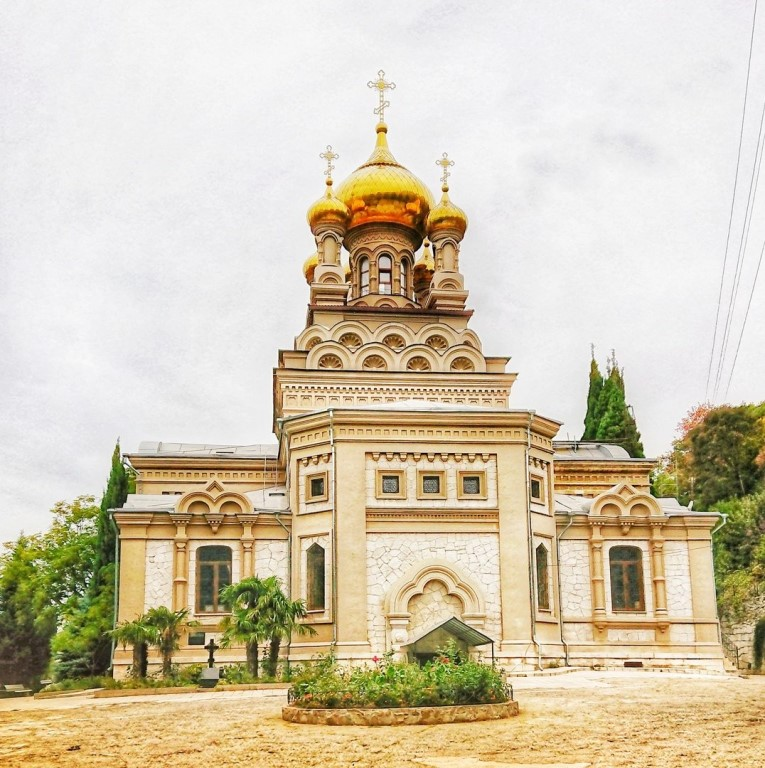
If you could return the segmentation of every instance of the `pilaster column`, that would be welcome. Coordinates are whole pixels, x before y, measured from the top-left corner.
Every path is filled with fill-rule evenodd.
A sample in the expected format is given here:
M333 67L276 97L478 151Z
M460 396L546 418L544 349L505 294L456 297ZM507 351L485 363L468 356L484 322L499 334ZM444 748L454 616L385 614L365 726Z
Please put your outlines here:
M657 618L666 618L668 614L666 588L664 553L664 539L661 525L655 524L651 526L651 542L652 576L654 604L654 613Z
M255 571L254 554L254 538L253 528L258 516L249 514L240 514L236 517L242 525L242 530L240 550L241 560L241 579L248 578L254 575Z
M173 610L181 610L188 606L188 554L187 547L188 539L186 528L191 518L191 514L171 512L170 516L176 526L176 534L174 538L173 583Z
M604 619L606 615L605 588L605 584L603 568L603 540L600 525L593 525L590 544L593 608L593 615L595 620Z

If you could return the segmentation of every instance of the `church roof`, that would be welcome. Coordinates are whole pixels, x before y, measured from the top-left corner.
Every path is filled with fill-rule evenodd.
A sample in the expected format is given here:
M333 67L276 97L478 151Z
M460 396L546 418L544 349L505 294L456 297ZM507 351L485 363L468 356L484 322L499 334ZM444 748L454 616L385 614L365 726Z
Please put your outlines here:
M559 461L573 460L584 461L632 460L629 454L623 447L617 445L595 442L563 441L554 441L553 446L555 451L554 460ZM639 461L646 461L646 459L635 459Z
M276 457L278 453L278 444L227 445L165 442L159 441L142 441L137 452L131 455L142 456L223 457L228 456L238 458L253 458Z
M590 497L555 493L555 513L571 515L580 514L588 515L594 499ZM718 515L715 513L693 511L687 507L680 504L676 498L655 498L663 513L668 516L679 515Z

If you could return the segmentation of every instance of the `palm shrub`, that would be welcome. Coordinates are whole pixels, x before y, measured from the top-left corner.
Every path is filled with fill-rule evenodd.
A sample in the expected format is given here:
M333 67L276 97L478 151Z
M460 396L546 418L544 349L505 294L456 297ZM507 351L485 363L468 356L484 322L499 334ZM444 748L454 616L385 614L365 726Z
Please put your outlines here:
M257 678L259 670L259 651L260 643L266 640L268 636L261 609L265 599L267 587L262 579L253 576L226 587L221 591L220 597L223 603L230 607L231 613L224 618L221 625L223 632L220 644L224 647L229 647L233 644L245 644L247 669L252 678Z
M163 605L150 609L145 615L145 623L155 631L149 642L157 647L162 657L162 676L167 678L172 676L172 656L174 651L178 649L182 630L184 626L196 626L199 622L188 622L188 609L173 611Z
M117 625L110 633L114 640L122 645L123 649L130 645L132 649L132 664L130 675L134 678L146 678L148 668L148 645L156 643L157 633L157 628L147 622L146 616L142 616L132 621L124 621Z

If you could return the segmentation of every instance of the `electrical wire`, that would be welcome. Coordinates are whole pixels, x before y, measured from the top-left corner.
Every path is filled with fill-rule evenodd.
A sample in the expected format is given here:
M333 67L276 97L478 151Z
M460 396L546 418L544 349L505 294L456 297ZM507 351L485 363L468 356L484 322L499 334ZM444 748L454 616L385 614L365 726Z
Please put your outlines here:
M755 0L750 41L746 80L736 167L728 228L719 288L713 338L709 361L705 394L705 400L708 400L710 379L717 339L717 335L727 263L728 252L734 211L743 138L750 77L752 56L757 14L758 0Z
M713 395L714 400L717 395L722 377L735 310L744 262L745 261L753 212L756 199L762 158L763 140L765 136L762 129L765 124L765 102L764 100L759 129L754 162L752 168L746 207L732 286L727 309L725 328L721 345Z

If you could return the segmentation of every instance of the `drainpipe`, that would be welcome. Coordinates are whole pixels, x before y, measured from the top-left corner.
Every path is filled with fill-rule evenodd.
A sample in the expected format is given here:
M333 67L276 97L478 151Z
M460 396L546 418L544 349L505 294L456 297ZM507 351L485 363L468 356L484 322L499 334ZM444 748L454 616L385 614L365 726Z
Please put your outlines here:
M119 600L119 582L120 550L119 531L113 516L115 510L108 510L108 519L113 529L115 535L114 552L115 561L114 584L113 617L113 630L117 628ZM110 657L110 668L113 678L114 674L114 657L116 646L116 640L112 634Z
M569 658L569 647L563 636L563 621L561 595L562 595L561 571L560 562L560 541L564 535L572 525L574 521L574 512L568 511L569 520L565 528L556 537L556 553L557 575L559 614L560 630L561 642L564 647L564 655L566 667L570 665Z
M334 650L337 640L337 621L338 617L337 610L337 472L336 449L334 434L334 411L331 407L328 411L329 415L329 430L332 461L332 533L331 538L332 550L332 563L331 572L332 576L331 593L332 617L332 645Z
M536 637L536 626L535 607L536 603L534 591L534 553L532 529L532 517L530 501L530 479L529 464L531 444L531 425L534 413L530 411L527 426L527 440L525 452L525 467L526 493L525 502L527 510L528 534L527 538L529 563L529 587L531 630L531 638L536 650L538 670L542 670L541 649Z

